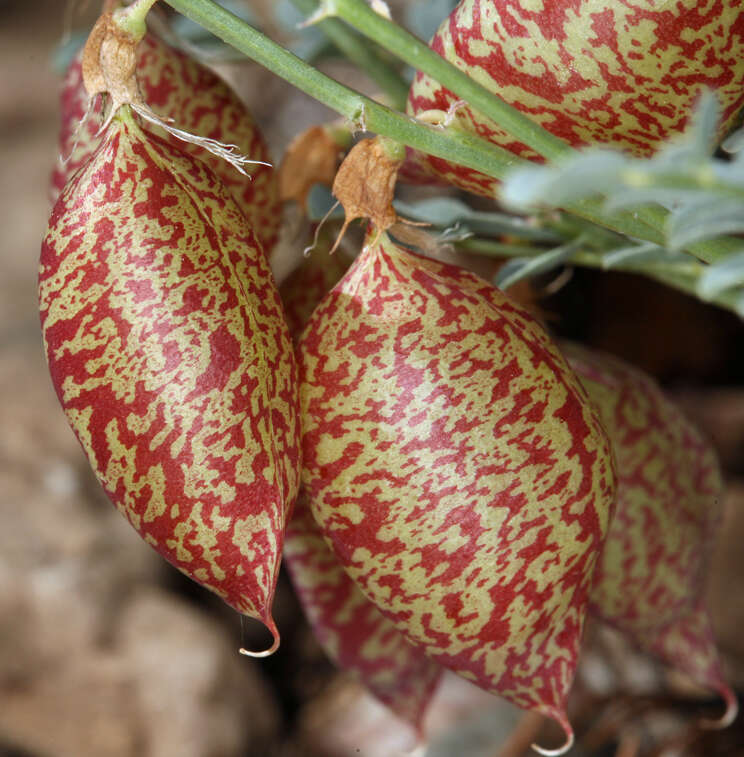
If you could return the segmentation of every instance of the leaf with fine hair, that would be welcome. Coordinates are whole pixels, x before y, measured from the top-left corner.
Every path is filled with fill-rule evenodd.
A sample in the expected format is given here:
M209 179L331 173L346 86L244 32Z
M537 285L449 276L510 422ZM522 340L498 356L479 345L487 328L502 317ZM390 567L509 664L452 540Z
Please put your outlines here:
M725 290L744 285L744 246L741 251L722 262L708 267L698 280L697 289L700 297L707 300L713 298Z
M521 217L498 212L487 212L475 210L458 198L446 196L427 198L414 202L395 201L394 205L399 214L410 219L429 224L440 229L450 228L457 226L460 230L495 237L502 235L515 236L537 242L558 242L562 239L552 231L542 228Z
M509 261L500 269L494 281L495 285L504 291L525 278L550 271L568 260L575 251L581 247L583 240L578 239L559 247L529 258L518 258Z
M620 177L631 161L619 152L607 150L590 149L579 153L567 160L545 166L530 166L519 169L507 177L501 190L500 199L506 206L518 210L529 210L539 206L559 207L577 199L602 193L609 187L621 182Z
M744 199L726 199L709 195L703 200L686 205L671 214L668 220L667 231L669 246L675 249L682 249L691 244L709 239L722 234L738 234L744 232Z

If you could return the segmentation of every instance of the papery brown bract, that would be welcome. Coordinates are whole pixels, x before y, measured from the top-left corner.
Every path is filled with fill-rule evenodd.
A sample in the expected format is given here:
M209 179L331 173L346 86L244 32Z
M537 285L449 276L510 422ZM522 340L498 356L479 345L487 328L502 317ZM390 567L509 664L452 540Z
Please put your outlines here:
M400 632L363 593L346 573L336 557L326 544L301 491L285 536L284 560L299 598L316 638L328 655L340 669L351 673L376 697L399 717L409 723L420 734L426 709L434 694L442 672L442 668L426 656L422 650L409 643Z
M317 308L299 345L303 426L303 483L315 518L347 573L405 636L441 664L522 707L534 709L558 720L571 736L563 705L573 676L594 565L608 526L615 486L609 444L580 384L536 320L475 274L404 251L382 233L372 245L373 235L349 272Z
M715 533L722 516L723 482L714 450L650 377L618 359L569 343L563 350L597 408L615 452L618 480L616 512L597 568L595 582L590 595L590 612L625 634L636 644L693 678L697 683L720 692L729 710L721 724L734 718L737 707L736 699L723 675L703 594Z
M679 133L686 127L696 99L706 90L714 91L723 113L718 132L719 139L731 128L744 103L744 8L739 0L652 2L643 0L609 3L599 0L554 0L538 3L521 0L462 0L441 25L430 44L433 49L480 84L572 146L599 144L616 147L637 155L649 155L667 138ZM471 192L493 197L498 182L477 171L417 152L402 173L417 179L426 171ZM466 105L455 109L455 125L527 158L536 159L538 154L479 112ZM417 116L431 110L446 112L461 99L422 73L418 73L409 94L408 112Z
M277 635L270 612L280 558L285 520L298 488L299 466L296 366L277 291L266 259L230 193L206 165L138 127L124 108L108 128L100 148L67 186L56 203L42 248L39 282L41 321L50 371L60 402L96 474L112 501L151 546L186 574L213 591L238 611L261 620Z
M254 160L269 162L268 148L250 113L230 87L213 72L151 34L147 34L137 48L137 79L145 102L161 117L173 119L173 125L186 132L236 146L242 154ZM272 167L258 164L245 166L247 175L242 174L226 161L196 144L182 141L159 127L149 124L145 128L206 163L232 192L265 252L269 254L277 238L281 217L281 210L276 173ZM52 197L54 201L74 173L89 160L101 140L102 106L100 97L85 121L89 98L83 83L80 53L73 60L67 70L61 96L61 124L58 143L60 157L52 176Z

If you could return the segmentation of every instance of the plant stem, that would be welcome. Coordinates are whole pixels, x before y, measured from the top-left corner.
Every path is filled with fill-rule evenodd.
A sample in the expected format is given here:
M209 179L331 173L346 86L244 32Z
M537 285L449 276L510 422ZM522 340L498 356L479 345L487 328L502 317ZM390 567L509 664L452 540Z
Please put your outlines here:
M666 263L658 261L635 262L630 259L618 263L612 267L613 271L641 274L679 290L690 296L700 299L697 289L697 282L706 266L692 260L688 263ZM457 248L467 252L500 258L526 258L545 253L545 248L537 248L526 245L508 245L481 238L471 238L455 243ZM573 253L566 263L606 270L603 252L584 248ZM711 303L732 311L741 317L740 293L731 291L722 293L711 301Z
M422 71L466 101L476 110L494 121L511 134L546 158L553 160L571 152L571 148L562 140L549 132L478 83L465 73L447 61L411 33L372 10L365 0L321 0L321 5L328 14L336 16L417 70Z
M641 273L689 294L695 296L695 281L704 267L693 262L682 270L670 263L635 263L629 261L617 264L613 270L629 273ZM534 248L524 245L506 245L486 239L470 238L457 243L455 247L467 252L499 258L527 258L544 253L544 249ZM602 253L588 249L581 249L573 253L566 263L601 269L605 268Z
M239 18L210 0L165 0L168 4L247 56L351 121L356 129L369 130L389 137L409 146L501 178L517 164L518 159L506 151L472 135L445 132L439 128L422 124L405 115L379 104L325 75L280 46Z
M381 105L326 76L211 0L166 0L172 7L287 81L352 121L356 127L382 134L409 146L499 178L526 161L478 137L454 130L445 130L424 124ZM570 210L587 219L629 235L663 244L663 236L627 214L618 214L617 219L603 219L600 201L586 200L571 206Z
M326 19L316 24L331 41L348 59L352 61L374 81L390 99L392 106L400 110L404 109L409 87L408 83L387 62L383 60L364 38L350 31L346 24L334 19ZM292 4L308 16L315 12L319 5L317 0L291 0Z
M676 190L686 189L696 191L710 191L723 198L729 198L739 202L744 201L744 189L736 185L707 177L691 176L687 173L675 174L671 172L665 174L649 176L632 169L620 176L626 186L631 187L635 186L643 189L670 188ZM639 181L633 182L633 174L637 175Z
M660 218L655 213L647 212L656 210L648 207L632 212L625 211L612 215L607 215L603 209L604 201L600 198L588 198L566 204L565 209L583 219L621 234L651 242L661 246L665 246L664 221L667 213L659 207Z
M527 258L546 253L546 249L534 247L527 245L508 245L481 238L469 238L456 243L457 247L469 252L492 257ZM632 272L651 270L657 273L663 273L682 277L697 278L705 269L705 265L691 259L689 263L653 261L634 262L632 258L612 266L612 270L620 270ZM607 270L605 259L606 250L600 251L584 247L574 252L570 258L570 262L589 267L601 268Z
M157 0L137 0L127 7L116 10L113 16L115 23L124 31L137 40L142 39L146 32L146 17L148 13Z
M372 10L365 0L321 0L321 4L328 15L336 16L416 69L425 73L524 143L549 160L553 160L572 153L572 148L508 104L447 61L409 32ZM589 199L567 206L567 210L595 223L627 235L664 245L667 213L662 207L644 207L633 213L623 212L609 219L603 211L601 199ZM732 246L732 242L723 240L721 245L717 240L688 246L688 251L700 260L711 263L724 259Z
M445 130L422 123L383 106L326 76L211 0L165 0L168 4L253 60L350 120L356 129L369 130L387 136L413 148L459 164L499 179L526 162L505 150L478 137L454 130ZM392 49L393 53L428 73L430 63L439 71L455 71L454 77L466 87L457 94L477 89L487 93L489 100L500 103L491 114L493 118L499 111L500 125L518 132L520 139L549 157L557 157L572 150L565 144L482 88L411 35L377 14L359 0L331 0L347 14L358 8L360 16L354 26L366 36L372 36L367 27L368 20L375 31L386 30L386 36L378 35L392 45L400 43L400 49ZM594 223L628 236L661 245L665 244L664 228L668 213L662 208L646 207L633 212L623 212L609 217L603 212L601 199L586 199L566 206L566 210ZM721 238L689 246L688 251L705 262L716 262L724 258L741 243L731 238Z

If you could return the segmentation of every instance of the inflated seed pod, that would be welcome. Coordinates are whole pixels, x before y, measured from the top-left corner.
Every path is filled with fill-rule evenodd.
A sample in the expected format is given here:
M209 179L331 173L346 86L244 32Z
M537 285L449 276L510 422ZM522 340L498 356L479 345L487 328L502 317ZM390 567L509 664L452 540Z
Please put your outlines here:
M615 482L609 444L583 389L546 333L531 316L488 283L466 270L420 257L395 245L385 233L373 235L347 274L316 309L300 343L300 399L303 418L303 482L313 514L341 564L369 599L415 644L436 661L523 708L534 709L558 720L572 739L564 705L574 672L593 569L609 524Z
M441 25L430 44L434 50L492 92L571 145L600 144L618 147L636 155L649 155L665 139L684 130L696 100L705 89L713 91L721 104L722 116L718 134L721 138L732 126L744 103L744 8L739 0L656 2L637 0L608 3L603 0L557 0L535 3L524 0L462 0ZM496 186L494 179L441 159L418 154L408 176L426 169L466 190L492 197ZM482 114L465 105L456 109L455 125L525 157L535 158L537 154ZM419 72L409 94L408 111L415 116L432 110L447 112L460 98Z
M723 675L703 594L715 533L722 515L723 482L714 450L649 376L617 359L574 344L565 344L564 351L599 412L614 449L618 479L616 513L597 567L595 582L590 595L590 612L630 637L633 642L694 679L699 684L718 691L727 702L727 713L720 723L726 725L736 715L737 701Z
M250 113L230 87L209 69L168 45L152 34L146 34L137 48L137 79L145 102L161 117L173 119L179 130L227 144L234 144L242 154L254 160L269 162L268 148ZM235 167L197 144L182 141L154 124L148 124L145 128L208 164L228 188L247 217L255 234L268 254L277 239L281 213L276 173L271 166L257 164L245 166L246 175L241 174ZM101 97L85 121L89 98L83 83L81 53L75 57L67 70L61 96L61 124L59 136L59 159L52 176L52 196L54 201L74 173L89 160L101 140Z
M153 548L190 577L212 590L238 611L263 621L277 636L270 611L280 557L286 515L297 493L299 474L299 433L296 373L293 349L271 272L250 227L229 192L206 165L139 127L125 106L113 120L95 154L66 187L55 206L42 248L39 283L41 322L51 376L61 404L97 476L114 504Z
M426 709L434 694L443 669L426 656L420 648L413 646L364 594L347 574L324 540L301 491L285 536L284 560L299 598L316 638L333 662L341 669L351 673L379 700L420 733Z
M410 643L361 591L347 574L325 542L308 506L306 495L301 490L285 535L284 562L315 636L331 660L341 669L351 673L380 701L420 733L426 709L433 696L442 670L419 649ZM341 251L328 255L333 240L332 235L322 234L320 242L299 268L281 284L280 290L290 334L298 341L315 307L346 272L350 263Z

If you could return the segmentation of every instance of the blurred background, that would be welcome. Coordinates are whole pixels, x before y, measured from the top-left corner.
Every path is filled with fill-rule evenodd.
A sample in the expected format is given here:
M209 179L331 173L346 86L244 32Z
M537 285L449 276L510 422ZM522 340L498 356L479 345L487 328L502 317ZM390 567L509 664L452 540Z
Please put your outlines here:
M55 160L61 63L79 31L94 22L98 2L80 3L73 10L58 0L1 1L0 10L0 484L0 757L392 757L414 749L413 735L347 675L335 671L314 640L285 576L281 576L274 613L284 641L276 656L258 661L238 656L241 628L236 614L173 570L145 545L106 500L58 406L44 363L36 304L36 267L49 209L48 179ZM556 292L538 282L526 295L539 301L556 331L613 352L655 374L716 445L727 475L725 516L710 575L708 598L727 673L741 695L744 687L744 560L744 326L732 316L640 278L575 270ZM743 718L727 731L702 733L690 725L701 713L716 717L721 703L631 649L612 633L590 628L571 708L579 739L574 755L744 755ZM438 693L427 722L430 757L491 757L523 754L534 737L546 744L560 744L560 735L463 682L448 678ZM223 66L268 136L275 158L302 128L330 119L330 113L262 69L248 64ZM372 85L340 60L323 62L325 71L368 92ZM282 35L272 2L250 3L260 21L274 34ZM248 640L258 649L265 639L248 627Z

